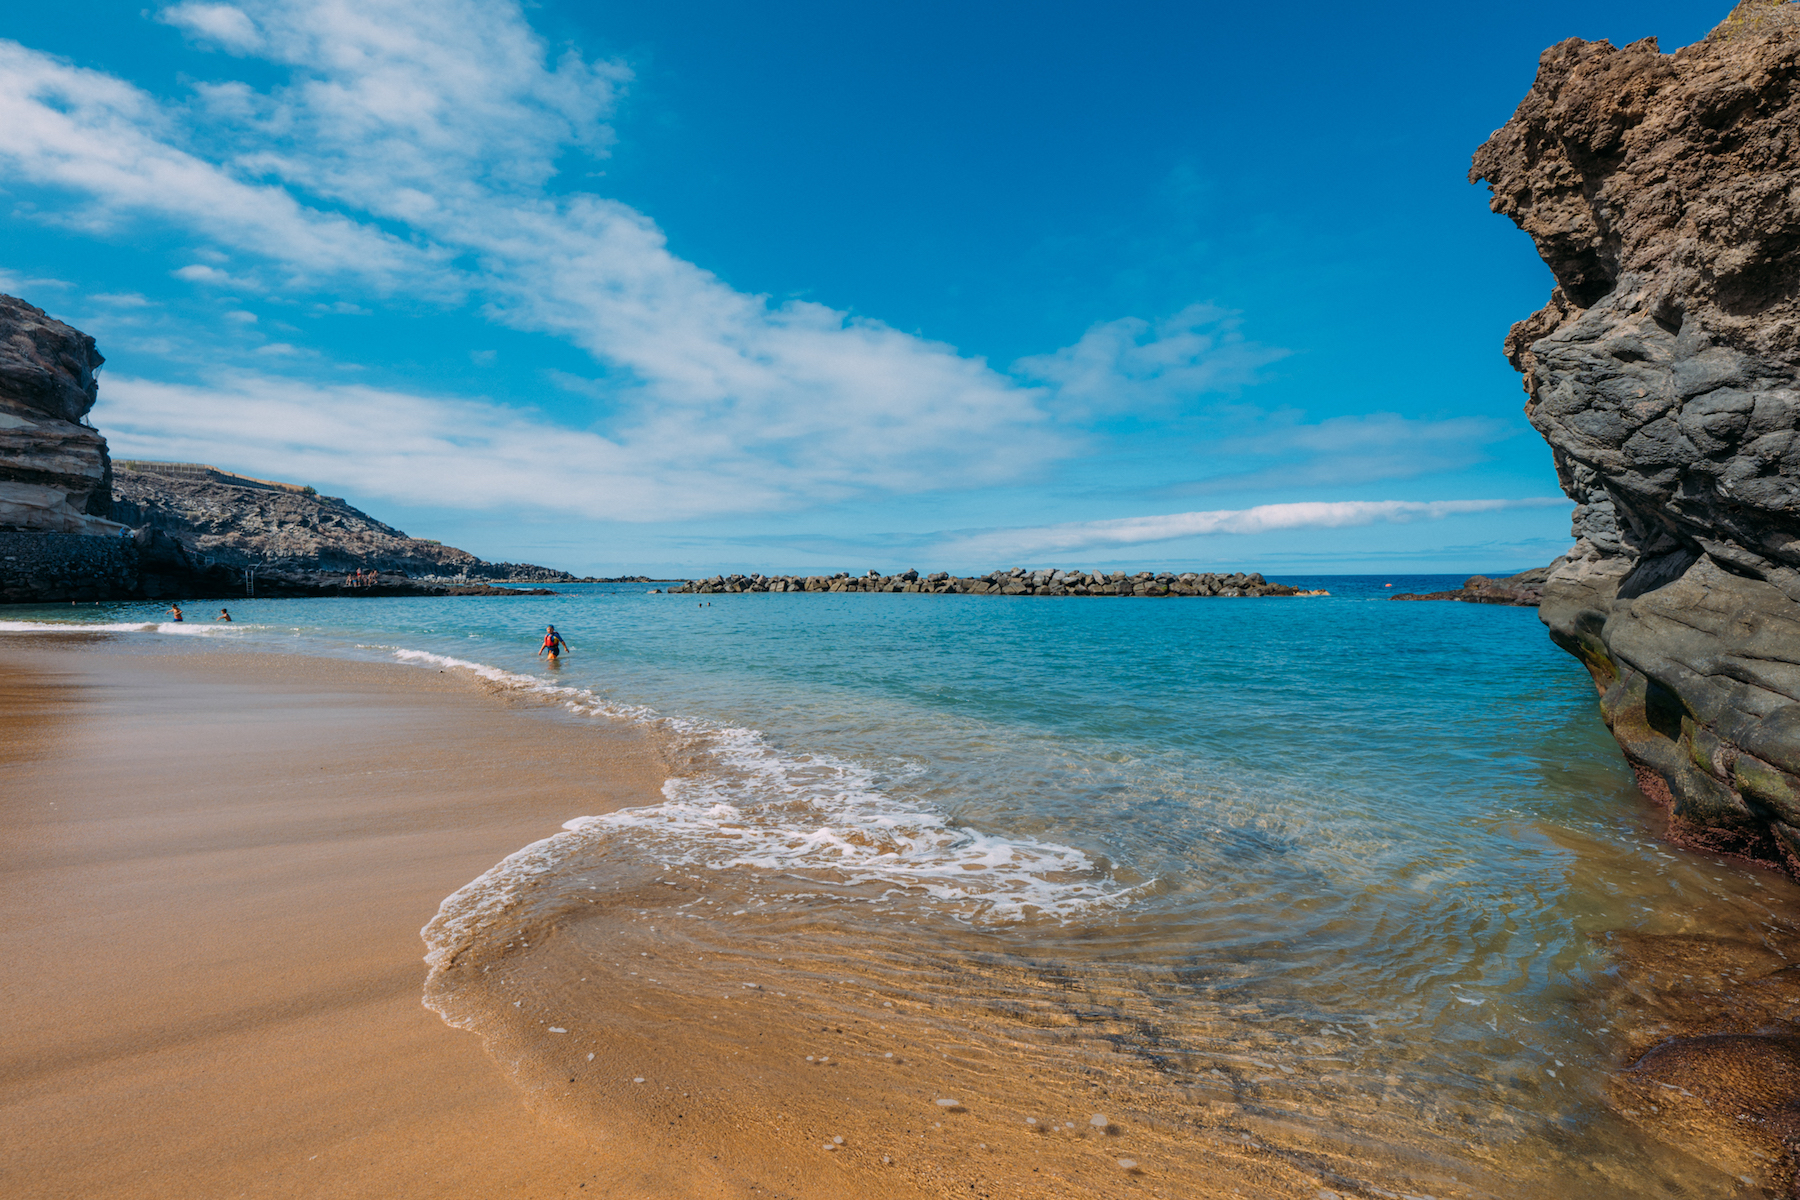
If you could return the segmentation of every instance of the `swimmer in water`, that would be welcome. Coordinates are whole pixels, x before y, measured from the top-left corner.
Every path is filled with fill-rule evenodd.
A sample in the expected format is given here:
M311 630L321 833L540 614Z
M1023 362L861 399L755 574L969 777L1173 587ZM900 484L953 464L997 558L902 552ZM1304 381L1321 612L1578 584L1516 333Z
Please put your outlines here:
M169 611L173 622L184 622L184 617L181 609L178 603L171 606Z
M546 627L546 633L538 655L546 658L547 662L553 663L557 661L560 652L573 650L552 625Z
M228 623L232 621L232 617L229 613L228 609L222 607L217 619L218 621Z

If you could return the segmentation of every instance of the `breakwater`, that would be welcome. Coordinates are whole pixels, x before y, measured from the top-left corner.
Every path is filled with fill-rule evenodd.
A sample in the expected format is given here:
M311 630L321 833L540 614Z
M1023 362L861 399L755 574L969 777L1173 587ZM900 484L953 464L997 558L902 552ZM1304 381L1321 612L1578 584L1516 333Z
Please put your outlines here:
M756 592L882 592L985 595L1191 597L1235 597L1312 596L1329 594L1268 581L1259 573L1093 572L1078 570L1012 568L973 577L961 577L942 572L922 574L915 570L887 576L872 570L862 577L843 573L809 576L719 575L669 589L670 594L710 594Z

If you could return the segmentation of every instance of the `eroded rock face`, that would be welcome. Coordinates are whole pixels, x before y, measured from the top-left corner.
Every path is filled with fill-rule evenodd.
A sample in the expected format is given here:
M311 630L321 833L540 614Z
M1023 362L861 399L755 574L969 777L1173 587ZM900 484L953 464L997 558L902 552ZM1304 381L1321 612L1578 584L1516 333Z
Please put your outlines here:
M0 295L0 530L96 534L114 533L118 527L106 519L110 509L110 469L105 440L98 432L80 422L96 401L96 371L104 361L91 338L16 297Z
M1775 859L1800 875L1800 426L1800 4L1746 0L1704 42L1664 55L1650 39L1619 49L1603 41L1568 40L1545 52L1526 103L1475 155L1471 178L1489 183L1495 208L1529 233L1558 281L1547 305L1512 328L1506 353L1525 378L1526 414L1549 443L1564 490L1575 500L1575 548L1544 584L1542 614L1553 638L1587 663L1602 694L1602 709L1647 793L1673 806L1676 836L1716 849Z
M1800 4L1746 0L1704 42L1664 55L1652 39L1622 47L1572 38L1544 52L1535 85L1510 121L1476 152L1471 178L1489 183L1494 207L1531 235L1558 282L1546 307L1512 328L1505 351L1524 377L1528 417L1550 445L1564 490L1576 501L1574 550L1545 583L1540 613L1555 640L1585 661L1602 693L1602 710L1647 793L1673 807L1675 836L1713 849L1773 859L1800 876L1800 398Z
M279 565L295 571L348 572L360 569L409 575L565 581L572 575L531 564L491 563L461 549L411 536L338 499L238 477L184 477L120 465L114 477L113 517L134 529L166 534L196 560L238 567Z

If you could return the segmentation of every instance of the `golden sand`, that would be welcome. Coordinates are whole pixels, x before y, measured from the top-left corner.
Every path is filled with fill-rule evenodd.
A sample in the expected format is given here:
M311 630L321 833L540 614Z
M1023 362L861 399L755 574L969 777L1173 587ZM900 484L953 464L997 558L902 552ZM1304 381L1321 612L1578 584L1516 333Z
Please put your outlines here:
M406 668L232 652L148 652L124 639L27 636L0 639L0 951L8 967L0 986L7 1036L0 1043L0 1193L10 1197L588 1196L613 1174L581 1135L534 1117L474 1039L421 1007L420 929L446 895L511 851L554 830L568 816L655 800L662 764L642 736L501 702L465 677Z

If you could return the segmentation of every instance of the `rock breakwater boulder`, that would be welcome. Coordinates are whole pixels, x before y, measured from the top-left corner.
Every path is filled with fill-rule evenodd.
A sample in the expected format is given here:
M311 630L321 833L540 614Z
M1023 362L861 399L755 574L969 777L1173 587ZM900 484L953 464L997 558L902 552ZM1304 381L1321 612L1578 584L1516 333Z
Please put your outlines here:
M872 570L860 577L841 572L832 576L722 575L687 582L669 589L670 594L708 594L758 592L875 592L1020 596L1275 597L1326 595L1326 591L1309 591L1266 580L1260 573L1245 573L1099 572L1076 569L1011 569L963 578L942 571L921 575L916 569L888 576Z
M1650 38L1624 47L1572 38L1544 52L1535 84L1512 118L1476 152L1471 177L1490 185L1493 207L1530 234L1557 281L1546 306L1511 329L1504 350L1523 375L1528 418L1549 444L1563 488L1576 502L1573 550L1544 580L1540 614L1555 641L1584 662L1601 694L1601 710L1647 794L1671 807L1673 836L1699 847L1769 859L1800 877L1800 4L1746 0L1704 41L1665 55Z

